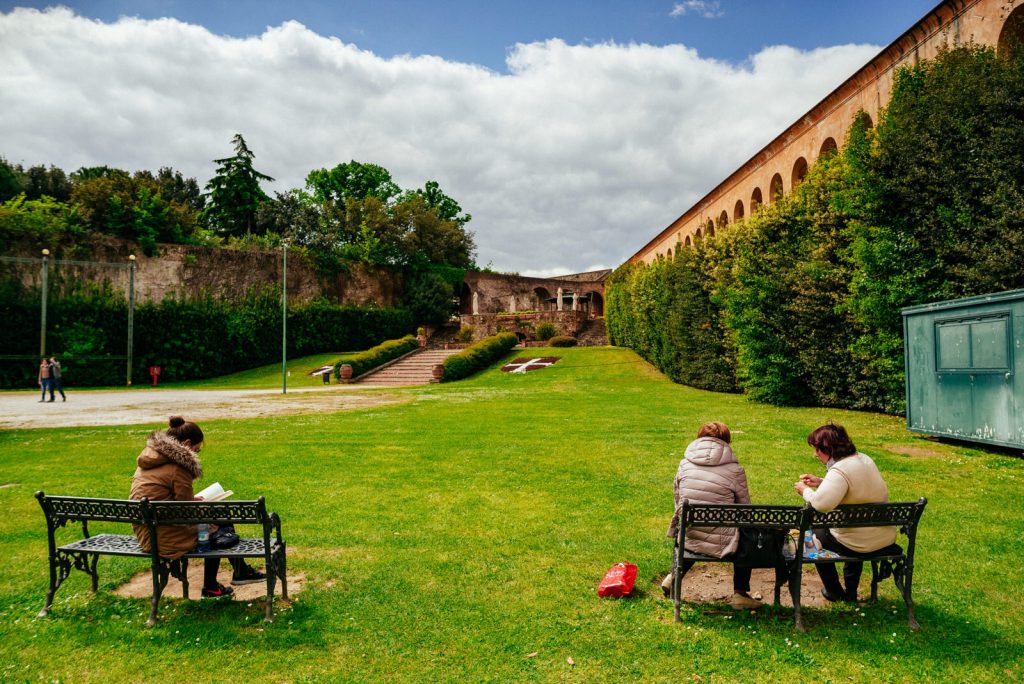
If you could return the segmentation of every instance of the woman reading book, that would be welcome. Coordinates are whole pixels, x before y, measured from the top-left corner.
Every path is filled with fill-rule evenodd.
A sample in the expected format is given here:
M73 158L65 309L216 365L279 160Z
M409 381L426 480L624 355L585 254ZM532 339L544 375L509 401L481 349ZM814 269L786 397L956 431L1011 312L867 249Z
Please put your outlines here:
M137 468L133 477L130 498L136 501L145 497L153 501L175 500L180 501L202 500L194 495L193 482L202 476L202 466L197 455L201 451L204 435L198 425L177 416L169 418L169 428L165 431L155 431L148 437L146 446L137 458ZM193 525L167 525L157 527L160 556L170 559L176 559L196 549L198 538L197 527ZM218 598L232 595L233 590L220 584L217 579L220 558L205 558L203 598ZM254 569L240 559L230 559L233 570L232 585L247 584L266 580L265 574ZM142 550L151 551L151 542L148 528L142 525L132 525Z

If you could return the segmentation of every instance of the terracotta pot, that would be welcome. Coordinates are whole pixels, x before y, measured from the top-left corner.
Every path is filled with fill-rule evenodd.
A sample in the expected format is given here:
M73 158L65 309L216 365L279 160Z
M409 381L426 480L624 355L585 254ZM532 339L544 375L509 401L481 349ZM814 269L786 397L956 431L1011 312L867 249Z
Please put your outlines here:
M345 381L350 381L353 376L353 369L351 365L347 364L340 365L339 374L340 380Z
M432 369L432 377L435 382L439 382L443 379L444 375L444 364L435 364Z
M419 345L419 347L423 348L426 347L427 343L427 338L425 335L421 335L416 338Z

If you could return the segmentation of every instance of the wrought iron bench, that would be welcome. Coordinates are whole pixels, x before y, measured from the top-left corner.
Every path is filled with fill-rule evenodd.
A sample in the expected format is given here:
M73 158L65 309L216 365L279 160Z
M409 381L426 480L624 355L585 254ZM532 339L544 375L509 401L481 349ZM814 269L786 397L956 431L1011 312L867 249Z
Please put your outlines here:
M682 578L679 573L681 561L710 562L732 562L731 557L719 558L692 553L683 547L687 527L768 528L784 530L797 529L801 540L808 529L877 526L896 526L907 539L906 551L895 545L873 553L848 557L842 556L825 559L808 559L803 557L803 545L797 542L795 558L784 559L785 576L774 584L774 604L779 605L782 584L788 584L793 605L796 630L804 631L800 601L801 573L803 563L831 563L853 561L870 562L872 570L871 601L877 600L877 584L891 575L908 609L908 624L913 631L920 628L914 616L911 592L917 526L927 501L922 498L915 502L845 505L826 513L817 512L808 504L804 506L786 506L751 504L706 504L684 500L681 509L677 536L674 543L672 574L672 592L675 620L680 621Z
M254 501L191 502L107 499L45 495L42 491L35 493L47 520L50 583L41 617L48 615L56 591L75 568L91 576L93 592L98 588L97 560L102 555L150 558L153 586L150 615L147 626L155 624L160 597L171 575L181 581L184 599L189 597L187 566L190 558L263 558L265 563L267 590L265 619L273 622L273 601L276 582L281 580L282 596L288 599L286 573L286 545L281 536L281 523L277 513L267 513L264 497ZM209 523L220 525L253 524L262 526L262 538L244 538L234 547L200 553L192 552L174 560L163 558L157 552L158 526ZM145 525L149 530L152 547L150 553L142 550L134 534L101 534L90 536L88 522L112 522ZM57 546L56 530L71 522L81 522L83 538Z

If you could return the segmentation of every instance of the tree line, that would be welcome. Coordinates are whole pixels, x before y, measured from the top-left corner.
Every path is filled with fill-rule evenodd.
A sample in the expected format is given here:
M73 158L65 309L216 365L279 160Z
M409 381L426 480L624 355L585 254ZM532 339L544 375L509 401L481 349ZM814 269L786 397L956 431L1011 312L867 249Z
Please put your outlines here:
M898 70L890 102L874 128L863 114L853 122L844 149L819 159L796 190L692 247L676 249L672 258L622 266L608 279L606 312L610 339L616 344L632 347L678 382L719 391L746 391L753 399L780 405L818 405L901 413L904 409L902 307L1024 287L1024 131L1024 60L1019 53L998 56L991 48L971 47L944 51L935 59Z

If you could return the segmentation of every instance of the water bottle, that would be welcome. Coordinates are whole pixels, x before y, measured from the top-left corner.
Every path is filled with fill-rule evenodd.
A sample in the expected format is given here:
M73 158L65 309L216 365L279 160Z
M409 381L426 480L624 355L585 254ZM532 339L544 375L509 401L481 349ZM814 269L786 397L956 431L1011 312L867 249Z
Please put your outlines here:
M198 525L198 540L197 549L199 553L204 553L210 550L208 524L203 523Z
M816 547L814 543L814 536L812 530L806 530L804 536L804 542L803 555L806 559L812 557L811 554L816 552Z

